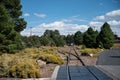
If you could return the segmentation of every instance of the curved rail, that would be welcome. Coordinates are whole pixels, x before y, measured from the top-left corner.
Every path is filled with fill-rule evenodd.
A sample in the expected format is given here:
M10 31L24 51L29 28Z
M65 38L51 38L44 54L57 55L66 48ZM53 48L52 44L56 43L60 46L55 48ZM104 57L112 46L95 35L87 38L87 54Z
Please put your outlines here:
M85 67L96 79L97 80L99 80L95 74L93 73L92 72L85 64L80 57L76 50L74 46L69 46L71 47L69 51L70 52L60 51L58 49L58 52L64 54L64 56L67 52L66 60L67 58L66 67L68 78L68 80L71 80L70 73L69 65L70 59L70 55L74 56L75 57L79 60L83 67L84 65ZM73 49L74 50L75 54L74 54L70 51Z

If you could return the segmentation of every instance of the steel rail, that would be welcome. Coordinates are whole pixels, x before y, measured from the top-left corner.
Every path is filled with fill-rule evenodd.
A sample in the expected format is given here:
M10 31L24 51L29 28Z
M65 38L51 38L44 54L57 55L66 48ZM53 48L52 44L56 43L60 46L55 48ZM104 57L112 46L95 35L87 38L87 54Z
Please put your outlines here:
M77 58L77 60L81 61L79 62L83 64L81 65L86 67L85 68L97 79L95 80L99 80L95 74L88 68L82 60L74 47L75 46L71 46L71 47L69 51L70 52L60 51L58 49L58 52L64 54L64 56L66 52L67 53L66 60L67 60L66 64L66 68L68 77L67 76L68 80L71 80L70 71L69 67L69 63L71 59L70 60L70 55L72 55ZM74 50L75 54L71 53L72 48Z
M77 55L78 60L80 60L80 62L81 62L83 66L85 66L86 69L98 80L99 80L95 74L87 67L89 66L86 66L78 54L75 48L73 46L73 50L74 50L76 55Z

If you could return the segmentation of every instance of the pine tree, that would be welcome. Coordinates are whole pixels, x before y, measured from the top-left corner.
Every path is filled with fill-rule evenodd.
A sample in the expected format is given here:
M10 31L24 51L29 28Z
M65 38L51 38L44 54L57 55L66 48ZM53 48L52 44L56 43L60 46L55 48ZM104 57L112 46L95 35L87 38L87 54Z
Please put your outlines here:
M60 46L64 46L65 44L65 42L63 38L60 34L58 30L53 30L55 31L51 30L47 30L45 31L43 36L47 37L49 40L50 42L51 40L50 45Z
M103 47L104 48L109 49L113 46L114 40L114 35L111 29L109 24L106 22L105 22L101 28L101 30L98 37L97 36L97 40L99 47Z
M66 41L67 45L70 45L74 43L74 35L70 35L69 33L66 37Z
M44 46L48 46L50 43L50 39L47 39L49 38L45 36L41 36L40 39L41 45Z
M91 28L87 28L89 29L84 33L83 38L83 42L86 47L91 48L96 48L97 47L96 40L98 33L99 32L95 31L90 27Z
M77 31L74 36L74 41L75 45L79 45L83 43L83 36L81 32L79 31Z
M22 16L22 10L21 12L22 5L20 5L20 0L0 0L0 3L2 3L8 11L12 20L14 20L14 29L19 33L24 29L26 28L26 24L27 24L24 20L24 18L20 18L21 14Z
M0 4L0 51L2 52L6 52L11 53L16 51L17 50L22 49L23 46L22 45L21 41L20 36L14 29L14 23L13 19L12 21L8 12L5 8L3 4Z

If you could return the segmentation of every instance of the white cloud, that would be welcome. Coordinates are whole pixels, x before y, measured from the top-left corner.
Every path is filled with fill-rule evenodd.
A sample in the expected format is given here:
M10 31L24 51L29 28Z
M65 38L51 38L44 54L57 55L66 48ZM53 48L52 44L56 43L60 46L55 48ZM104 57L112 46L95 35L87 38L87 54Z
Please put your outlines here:
M32 29L33 33L31 34L41 36L44 32L46 29L53 30L57 29L58 30L59 30L62 35L72 34L79 30L82 32L86 31L90 25L92 27L93 27L99 31L100 31L101 26L105 23L103 22L107 22L109 23L111 28L113 31L114 32L116 32L119 37L120 35L120 30L119 32L120 28L120 10L116 10L112 11L100 16L96 16L93 20L93 21L88 22L87 20L82 20L78 18L80 16L75 16L71 18L65 19L59 20L61 21L56 21L49 23L43 23L33 28ZM29 36L30 34L30 29L26 29L20 33L23 35ZM46 17L46 15L44 14L40 14L34 13L34 15L35 15L42 18ZM87 21L89 26L85 25L81 24L82 25L77 24L78 22L81 23L84 21Z
M115 20L113 19L118 20L120 20L120 9L118 10L114 10L105 14L104 15L95 17L93 20Z
M21 33L21 35L26 36L30 36L30 29L24 29Z
M95 18L93 19L96 20L104 20L105 18L105 16L101 15L103 16L98 16Z
M119 32L120 28L120 21L113 20L111 21L107 21L110 25L111 28L113 32L117 34L119 37L120 35L120 30ZM99 31L100 31L102 26L104 23L104 22L91 21L89 24L89 26L90 26L94 28Z
M63 19L60 21L69 23L76 22L86 22L88 21L83 19L79 19L73 18L75 19Z
M29 13L25 13L24 15L23 13L23 16L27 16L26 17L31 15Z
M33 33L31 34L41 36L44 32L46 29L53 30L57 29L58 30L59 30L62 35L66 35L69 34L67 33L72 34L79 30L82 32L86 31L88 28L88 27L89 26L85 25L71 24L63 22L64 21L57 21L50 23L46 24L48 23L43 23L33 28L32 29ZM20 33L25 36L29 36L30 34L30 29L27 30L26 28L25 30Z
M45 18L46 16L46 14L42 14L34 13L34 15L41 18Z
M105 14L106 20L120 20L120 8L119 10L115 10L107 13Z
M108 21L109 24L115 26L120 26L120 21L112 20L113 21Z
M113 17L119 16L120 18L120 10L116 10L106 13L106 16Z
M95 29L96 30L100 31L101 27L104 23L103 22L91 21L89 24L89 26Z
M111 28L113 31L114 33L115 31L117 35L120 36L120 30L119 32L120 28L120 9L116 10L114 10L105 14L101 16L98 16L93 19L93 21L92 21L88 24L97 28L97 30L100 30L99 26L100 28L104 22L108 22L109 23Z
M100 22L92 21L88 24L91 26L101 27L103 24L103 22Z

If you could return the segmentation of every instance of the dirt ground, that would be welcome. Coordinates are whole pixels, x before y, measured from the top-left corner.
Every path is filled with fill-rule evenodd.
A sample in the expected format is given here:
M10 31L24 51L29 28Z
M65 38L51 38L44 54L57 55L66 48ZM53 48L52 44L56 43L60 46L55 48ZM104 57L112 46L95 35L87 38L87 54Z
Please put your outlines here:
M42 78L46 78L51 77L54 70L57 65L58 64L46 64L45 66L41 67L42 74ZM86 66L95 65L97 60L97 58L96 57L84 56L80 56L80 57ZM82 66L82 65L79 60L78 60L73 56L69 57L71 58L69 65ZM61 66L65 66L66 64L66 59L65 55L64 55L60 53L58 53L64 60L64 64L60 65ZM63 48L58 49L61 51L66 51L67 52L68 51L69 53L70 49L69 47L65 47ZM74 53L74 51L70 51L73 53Z
M57 65L58 64L47 64L40 68L42 70L40 70L42 74L41 73L42 77L43 78L47 78L51 77L52 74L54 70Z
M47 78L51 77L54 70L57 65L55 64L46 64L45 66L41 67L42 78ZM86 66L95 65L96 63L97 58L88 56L82 56L81 59L82 59ZM77 60L70 60L69 66L70 65L82 66L82 64ZM62 65L60 66L65 66L66 64L66 62Z

